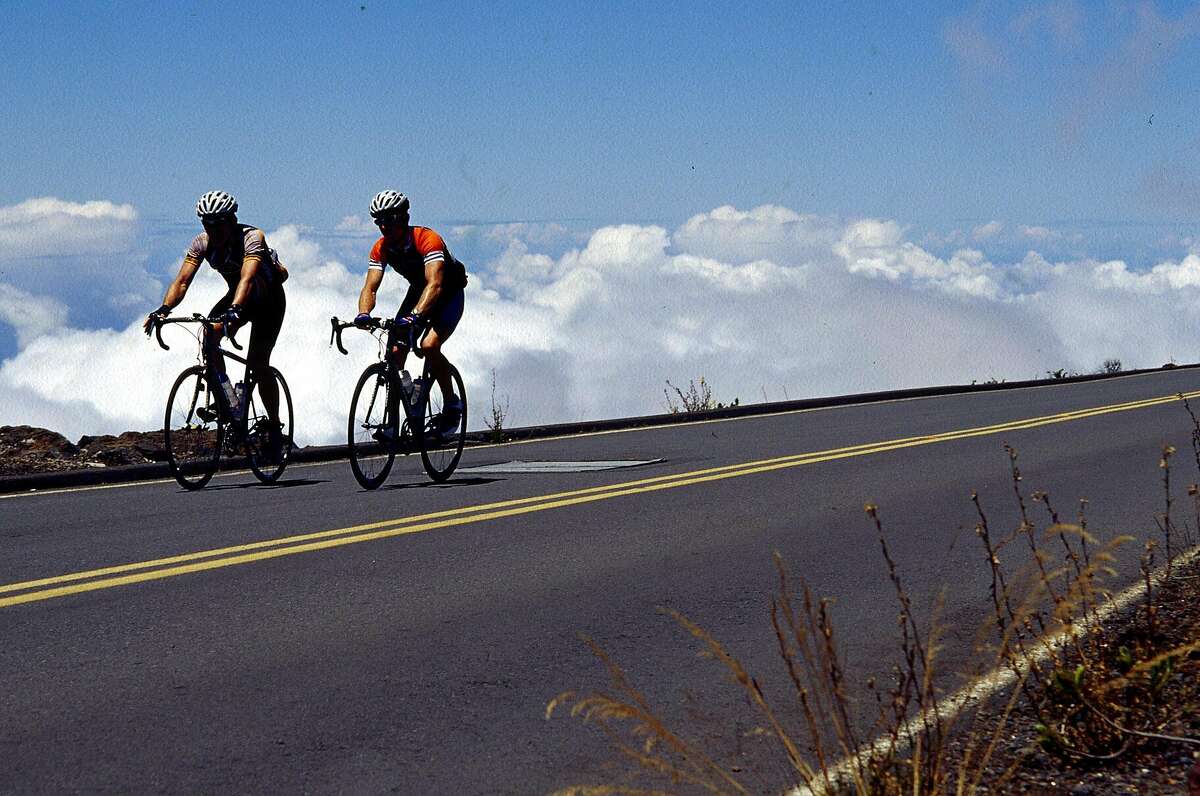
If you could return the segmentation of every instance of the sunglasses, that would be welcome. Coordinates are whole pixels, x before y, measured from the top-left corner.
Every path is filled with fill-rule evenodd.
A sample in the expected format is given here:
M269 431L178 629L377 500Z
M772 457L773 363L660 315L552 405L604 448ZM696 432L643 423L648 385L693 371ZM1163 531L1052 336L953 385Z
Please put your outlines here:
M219 216L209 216L201 217L200 221L204 227L216 226L229 220L231 216L225 215L221 215Z
M388 215L386 216L381 216L375 219L376 226L382 228L399 224L403 222L403 217L396 215Z

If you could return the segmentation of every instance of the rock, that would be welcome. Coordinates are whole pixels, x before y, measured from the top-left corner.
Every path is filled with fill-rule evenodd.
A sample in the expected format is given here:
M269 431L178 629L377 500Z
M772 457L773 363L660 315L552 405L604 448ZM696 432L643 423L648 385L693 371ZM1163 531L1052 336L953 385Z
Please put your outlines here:
M74 445L62 435L46 429L28 426L0 426L0 476L21 475L42 472L78 470L99 467L167 461L162 432L126 432L119 435L84 436Z
M67 458L77 454L80 450L62 435L46 429L22 425L20 426L0 426L0 456L29 456L55 458Z
M104 435L95 437L85 436L80 438L78 446L87 460L102 462L107 465L136 464L167 460L162 432L125 432L118 436Z

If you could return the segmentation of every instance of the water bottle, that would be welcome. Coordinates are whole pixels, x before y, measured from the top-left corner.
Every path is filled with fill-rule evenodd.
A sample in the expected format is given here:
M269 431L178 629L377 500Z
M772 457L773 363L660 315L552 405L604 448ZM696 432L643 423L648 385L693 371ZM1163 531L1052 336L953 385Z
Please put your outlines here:
M232 414L236 417L240 404L239 398L235 387L229 380L227 374L220 372L218 379L222 390L226 398Z
M421 401L425 387L425 378L418 378L412 382L412 390L410 400L412 409L414 412L419 410L421 405Z
M406 399L411 395L413 388L413 381L409 372L402 369L400 372L400 379L402 387L402 393Z
M234 387L235 402L233 404L233 413L235 418L240 420L244 411L245 399L245 386L243 381L238 381Z

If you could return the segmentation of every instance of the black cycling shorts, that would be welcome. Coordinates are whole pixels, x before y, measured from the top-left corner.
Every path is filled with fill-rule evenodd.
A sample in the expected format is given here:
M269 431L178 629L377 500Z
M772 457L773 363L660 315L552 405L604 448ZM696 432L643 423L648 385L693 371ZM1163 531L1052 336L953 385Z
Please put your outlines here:
M459 290L448 295L443 293L438 302L430 314L430 324L443 342L454 332L464 312L465 303L463 290ZM396 316L397 319L412 312L423 291L410 288Z
M243 317L250 323L250 336L246 359L268 362L279 335L286 310L286 297L281 285L277 285L268 291L264 299L245 305ZM215 304L209 314L212 317L223 315L232 303L234 292L230 291Z

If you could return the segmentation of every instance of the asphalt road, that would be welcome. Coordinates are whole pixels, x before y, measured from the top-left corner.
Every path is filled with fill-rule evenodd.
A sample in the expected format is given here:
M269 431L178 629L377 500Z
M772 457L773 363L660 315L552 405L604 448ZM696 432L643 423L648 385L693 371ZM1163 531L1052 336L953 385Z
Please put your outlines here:
M540 793L570 784L621 781L603 736L564 714L545 720L545 704L562 690L606 687L605 672L577 635L593 637L682 731L747 769L741 775L752 790L767 792L789 785L784 759L753 733L754 716L714 662L697 656L696 642L655 609L665 605L683 611L728 646L783 705L788 699L786 675L777 658L768 612L775 550L820 595L836 598L834 614L852 681L886 672L895 660L895 603L864 502L878 504L897 564L918 606L945 593L946 671L966 670L970 643L987 614L988 572L975 533L971 490L977 490L995 528L1017 524L1004 442L1018 449L1026 490L1045 489L1067 517L1086 496L1092 530L1103 538L1119 533L1150 534L1162 505L1160 448L1177 446L1174 474L1180 506L1187 504L1182 485L1197 480L1184 406L1170 396L1200 388L1196 371L1167 371L1112 380L834 408L474 449L464 454L464 468L508 461L657 460L638 468L576 473L462 473L443 486L430 484L411 457L377 493L360 491L345 462L291 467L280 485L261 487L247 474L219 475L204 491L187 494L170 481L0 498L0 788L4 791ZM1136 581L1135 550L1128 551L1121 583Z

